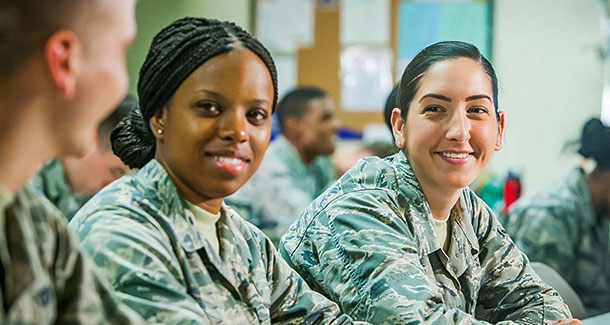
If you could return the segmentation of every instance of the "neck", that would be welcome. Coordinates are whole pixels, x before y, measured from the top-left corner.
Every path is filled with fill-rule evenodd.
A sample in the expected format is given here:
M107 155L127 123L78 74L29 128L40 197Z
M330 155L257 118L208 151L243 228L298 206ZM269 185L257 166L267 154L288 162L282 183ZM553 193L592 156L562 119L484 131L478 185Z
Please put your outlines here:
M158 151L155 154L155 158L164 168L171 179L175 185L178 192L184 199L208 212L215 214L219 214L224 198L225 197L218 198L214 198L206 197L200 194L193 190L178 177L165 161ZM157 149L159 146L158 141L157 143Z
M439 189L438 187L428 186L420 183L421 188L428 203L433 216L436 219L442 220L446 218L450 213L452 209L458 201L462 191L462 189L452 190L447 190Z
M53 138L47 127L45 109L47 104L33 92L9 90L3 89L0 92L0 140L0 150L3 154L0 160L0 184L9 192L14 193L26 184L35 173L41 164L55 156L55 150L52 142Z
M285 136L286 138L296 150L304 165L308 165L312 163L316 157L316 155L314 155L308 152L304 147L299 145L299 142L292 138L287 136Z
M595 170L589 174L585 175L585 181L589 190L593 207L597 216L602 215L610 213L607 203L608 190L610 192L610 172Z

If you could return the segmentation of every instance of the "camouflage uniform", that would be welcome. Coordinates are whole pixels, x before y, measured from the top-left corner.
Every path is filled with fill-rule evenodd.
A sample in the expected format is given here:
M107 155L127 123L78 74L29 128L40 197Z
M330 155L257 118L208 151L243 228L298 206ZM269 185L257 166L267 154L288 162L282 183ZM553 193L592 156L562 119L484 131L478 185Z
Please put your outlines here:
M363 158L305 210L282 239L280 251L284 258L301 274L311 287L320 291L338 303L342 309L353 317L377 324L483 324L487 322L509 324L513 321L530 324L548 323L570 316L569 310L555 291L541 282L532 270L526 257L516 248L491 211L469 188L464 189L458 204L451 211L451 243L448 252L444 252L436 241L428 205L404 153L400 152L383 160L376 158Z
M607 216L597 216L594 211L584 173L581 169L577 167L561 183L552 185L542 191L521 199L512 206L506 219L503 223L515 242L528 256L530 260L544 263L557 270L575 290L583 301L589 315L593 315L610 311L610 258L609 229L610 223Z
M169 324L201 324L205 323L254 324L286 323L301 324L350 323L348 315L340 316L337 305L310 289L293 269L289 268L263 233L239 217L233 209L223 204L220 219L216 224L221 252L215 252L194 225L193 214L179 194L174 184L160 163L153 160L133 175L125 176L99 192L79 211L69 225L83 240L83 245L110 280L122 300L150 322Z
M5 194L0 194L0 306L4 307L0 315L0 324L120 324L143 323L138 316L124 306L120 307L114 299L108 286L94 271L94 264L81 251L76 241L66 227L64 217L49 203L39 198L28 187L18 191L14 198L10 198Z
M226 202L235 209L246 219L255 224L271 238L277 242L301 212L336 179L335 169L329 157L325 156L317 157L309 166L303 163L298 153L289 141L282 136L270 144L260 167L253 177L235 194L227 198Z
M48 199L52 203L70 220L82 205L84 205L90 197L73 192L67 182L62 163L60 159L55 159L42 167L32 180L31 183L37 192Z

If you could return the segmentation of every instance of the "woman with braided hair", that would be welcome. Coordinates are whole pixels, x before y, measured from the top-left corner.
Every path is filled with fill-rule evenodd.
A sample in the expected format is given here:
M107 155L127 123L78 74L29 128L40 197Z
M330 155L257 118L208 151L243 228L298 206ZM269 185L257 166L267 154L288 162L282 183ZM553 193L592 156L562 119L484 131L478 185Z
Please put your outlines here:
M544 263L556 270L573 288L582 300L588 317L610 311L610 241L609 237L610 221L610 127L606 126L596 117L586 122L583 128L578 152L582 157L596 161L595 170L588 173L580 167L573 168L563 180L550 185L538 192L520 199L511 208L504 223L506 229L519 247L526 253L530 260Z
M140 72L138 91L140 105L112 133L113 150L129 167L140 168L137 173L121 178L98 193L76 215L70 225L82 240L83 245L113 285L122 300L151 323L177 324L194 323L268 324L273 323L352 323L348 316L340 316L337 305L310 289L298 275L280 257L269 239L259 230L239 217L234 210L223 203L223 199L241 187L257 169L269 142L271 115L277 100L277 80L275 66L269 53L256 39L233 23L201 18L183 18L172 23L156 35Z

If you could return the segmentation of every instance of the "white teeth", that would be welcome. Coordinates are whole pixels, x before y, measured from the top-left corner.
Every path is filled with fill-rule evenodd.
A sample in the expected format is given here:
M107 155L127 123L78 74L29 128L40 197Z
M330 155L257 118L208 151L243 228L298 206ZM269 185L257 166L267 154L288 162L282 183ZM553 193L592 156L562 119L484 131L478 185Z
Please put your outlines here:
M464 159L468 157L470 155L467 153L457 153L445 152L440 153L447 158L456 159Z
M233 165L237 165L242 163L242 160L238 158L233 158L225 157L215 156L215 159L218 161L228 164Z

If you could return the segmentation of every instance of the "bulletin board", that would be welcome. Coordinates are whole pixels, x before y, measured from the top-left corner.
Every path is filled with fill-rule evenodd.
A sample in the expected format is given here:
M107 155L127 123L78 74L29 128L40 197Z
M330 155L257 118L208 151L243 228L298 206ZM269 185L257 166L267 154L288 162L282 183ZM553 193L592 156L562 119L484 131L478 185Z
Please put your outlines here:
M387 48L393 53L392 71L394 81L398 81L406 65L419 50L428 45L443 40L461 40L469 42L477 46L489 59L491 55L492 16L492 0L468 1L469 0L458 1L388 0L389 16ZM317 86L327 91L337 106L337 116L345 127L361 130L369 123L383 123L383 107L386 99L379 102L379 111L357 111L341 107L341 63L340 58L345 48L341 38L341 0L311 0L315 2L312 42L305 47L300 47L294 52L296 64L295 70L296 74L295 83L299 86ZM363 24L368 23L364 19Z
M327 91L337 105L337 116L345 127L361 130L369 123L383 123L383 112L353 112L343 110L340 106L341 100L339 72L340 68L340 55L342 48L340 40L340 10L336 7L326 8L318 6L315 13L315 19L314 42L310 48L299 49L297 53L297 67L298 75L297 79L299 85L313 85L321 87ZM393 52L396 53L396 10L400 0L390 0L390 18L389 45ZM384 107L384 102L380 102L380 107Z

